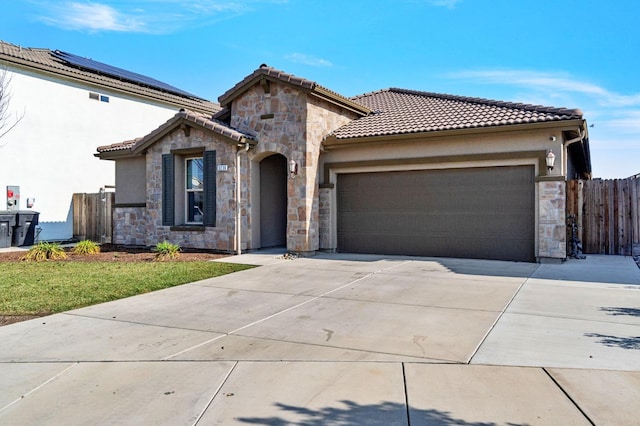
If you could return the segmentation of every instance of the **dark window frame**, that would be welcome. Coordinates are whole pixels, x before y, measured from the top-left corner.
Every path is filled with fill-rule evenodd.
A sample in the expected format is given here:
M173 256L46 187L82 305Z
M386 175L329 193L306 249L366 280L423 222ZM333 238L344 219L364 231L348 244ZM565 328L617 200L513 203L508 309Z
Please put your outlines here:
M162 224L164 226L179 227L183 228L216 227L217 211L217 192L216 171L217 167L216 162L216 150L192 149L187 150L177 150L170 153L162 155L162 192L161 196ZM194 158L198 153L202 154L203 162L203 203L204 207L203 211L204 215L202 224L196 223L190 223L176 224L176 208L186 208L186 195L184 205L177 207L175 202L176 194L176 186L175 163L177 158ZM181 178L182 183L186 178L186 169L184 174Z

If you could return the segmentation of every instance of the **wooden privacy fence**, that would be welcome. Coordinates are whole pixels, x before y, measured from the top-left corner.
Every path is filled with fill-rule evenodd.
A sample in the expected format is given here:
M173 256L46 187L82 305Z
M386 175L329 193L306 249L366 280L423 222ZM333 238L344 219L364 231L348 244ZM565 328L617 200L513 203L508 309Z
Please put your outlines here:
M568 224L571 225L571 216L575 217L577 225L577 237L581 241L584 254L640 255L640 174L626 179L619 179L605 180L600 179L586 180L572 180L568 182L567 212L569 216ZM571 242L571 226L569 226L569 237L567 241Z
M77 193L73 195L73 234L74 238L79 240L88 239L100 243L110 243L112 240L112 214L115 197L114 192L102 192L93 194L81 193Z

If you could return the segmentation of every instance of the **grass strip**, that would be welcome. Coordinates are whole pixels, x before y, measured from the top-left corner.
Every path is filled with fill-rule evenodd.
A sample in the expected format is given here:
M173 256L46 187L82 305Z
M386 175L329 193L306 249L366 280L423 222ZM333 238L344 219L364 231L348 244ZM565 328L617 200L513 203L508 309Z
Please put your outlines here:
M0 315L42 315L51 314L132 296L251 268L253 266L203 261L194 262L3 262L0 266Z

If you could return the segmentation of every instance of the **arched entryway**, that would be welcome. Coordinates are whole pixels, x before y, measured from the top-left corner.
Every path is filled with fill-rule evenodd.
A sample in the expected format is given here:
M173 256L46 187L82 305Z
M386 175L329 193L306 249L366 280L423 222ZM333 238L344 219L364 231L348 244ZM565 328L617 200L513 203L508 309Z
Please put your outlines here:
M260 244L262 248L271 247L286 246L287 210L287 161L285 157L279 154L275 154L263 159L260 163Z

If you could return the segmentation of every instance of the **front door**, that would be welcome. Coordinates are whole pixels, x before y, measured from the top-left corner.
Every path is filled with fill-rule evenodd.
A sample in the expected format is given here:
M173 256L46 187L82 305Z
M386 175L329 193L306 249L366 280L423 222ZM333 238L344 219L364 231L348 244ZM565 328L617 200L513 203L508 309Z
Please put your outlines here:
M279 154L275 154L268 157L260 162L260 228L261 248L271 247L286 246L287 210L287 161L285 157Z

